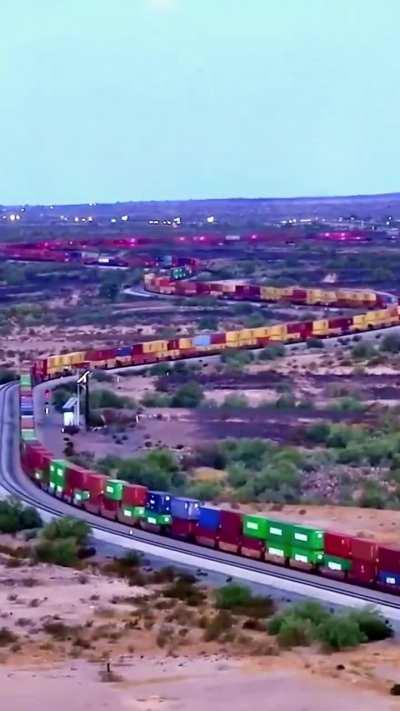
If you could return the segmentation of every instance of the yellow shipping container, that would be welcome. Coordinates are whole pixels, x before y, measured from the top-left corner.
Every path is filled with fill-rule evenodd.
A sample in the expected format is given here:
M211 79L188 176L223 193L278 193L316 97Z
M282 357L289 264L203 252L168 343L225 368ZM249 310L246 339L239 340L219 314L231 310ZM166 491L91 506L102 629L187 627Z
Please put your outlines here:
M289 287L284 287L280 288L277 290L279 293L279 298L291 296L293 293L295 287L291 286Z
M367 328L366 315L364 314L361 314L353 316L353 325L350 330L363 330Z
M273 340L283 341L287 339L287 332L286 325L284 324L276 324L278 325L270 326L268 330L269 330L268 336Z
M327 319L324 319L320 320L316 320L312 322L312 331L313 335L320 336L328 335L329 333L329 323Z
M319 289L307 289L306 292L306 304L322 303L323 301L323 291Z
M143 353L152 353L164 351L168 351L168 342L165 340L154 340L156 341L143 342Z
M71 364L77 364L81 363L85 361L85 352L83 351L81 352L74 352L69 354Z
M48 357L48 370L52 370L55 371L59 368L62 367L62 356L57 355L53 355Z
M336 291L326 290L322 290L322 300L324 304L334 304L337 299L337 293Z
M236 282L233 282L229 283L224 283L223 286L223 293L231 294L235 292L236 286Z
M270 332L269 327L257 327L259 328L252 329L255 338L267 338L270 336Z
M179 349L181 350L185 350L193 348L192 341L192 339L190 338L180 338L179 341Z
M280 290L275 287L265 286L261 286L260 289L260 296L262 300L270 300L274 301L277 300L278 296L277 296L279 291Z
M239 339L239 335L240 331L227 331L226 334L226 340L228 343L232 343L232 342L236 343Z

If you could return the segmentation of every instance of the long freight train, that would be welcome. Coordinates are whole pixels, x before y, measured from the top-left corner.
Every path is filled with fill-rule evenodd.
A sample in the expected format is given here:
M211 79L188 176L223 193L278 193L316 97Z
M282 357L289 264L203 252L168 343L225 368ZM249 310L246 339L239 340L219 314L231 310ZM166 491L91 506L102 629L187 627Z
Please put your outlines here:
M400 314L397 300L390 295L365 290L278 288L266 286L250 286L239 283L208 283L185 280L195 272L196 262L181 259L179 264L171 259L168 274L145 274L145 288L164 294L195 295L204 294L221 298L296 304L322 305L340 309L362 309L362 313L312 321L305 321L180 338L145 341L121 348L97 349L50 356L37 360L20 373L21 462L24 471L35 483L50 494L91 513L135 527L244 556L295 567L362 585L377 587L400 594L400 549L346 534L288 522L271 515L251 515L221 507L213 507L196 500L172 495L168 492L150 491L144 486L110 478L67 461L56 459L39 441L36 433L33 403L33 389L35 384L87 368L109 368L149 364L164 360L174 360L220 353L229 348L262 348L272 342L301 342L311 338L350 334L400 324Z

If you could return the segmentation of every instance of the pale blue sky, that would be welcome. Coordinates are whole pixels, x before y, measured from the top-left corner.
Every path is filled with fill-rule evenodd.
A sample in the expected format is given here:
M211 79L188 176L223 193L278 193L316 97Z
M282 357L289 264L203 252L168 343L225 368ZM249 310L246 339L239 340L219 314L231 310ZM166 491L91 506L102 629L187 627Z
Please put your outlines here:
M387 192L400 190L400 50L399 45L400 1L394 0L1 0L0 89L2 99L0 115L1 157L0 202L66 202L246 196L277 196Z

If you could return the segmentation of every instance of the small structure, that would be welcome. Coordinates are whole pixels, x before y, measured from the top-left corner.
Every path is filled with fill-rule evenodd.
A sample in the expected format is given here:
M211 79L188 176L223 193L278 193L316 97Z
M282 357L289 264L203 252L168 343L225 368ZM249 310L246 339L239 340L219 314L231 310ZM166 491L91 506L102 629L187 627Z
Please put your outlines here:
M78 397L76 396L71 396L63 406L63 431L66 432L71 431L73 428L76 432L79 428L80 424L80 411Z

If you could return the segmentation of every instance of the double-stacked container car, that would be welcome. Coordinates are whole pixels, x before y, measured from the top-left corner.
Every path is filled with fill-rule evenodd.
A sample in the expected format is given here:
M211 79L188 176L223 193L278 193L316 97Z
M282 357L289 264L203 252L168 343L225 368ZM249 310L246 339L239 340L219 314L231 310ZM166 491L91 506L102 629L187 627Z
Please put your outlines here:
M25 472L34 482L52 495L94 514L176 539L191 541L199 545L271 563L300 568L322 575L400 593L400 549L368 540L268 516L249 514L223 507L208 506L199 501L161 491L149 491L144 485L110 478L53 456L38 440L35 425L33 399L33 384L84 368L113 368L222 352L225 348L261 348L272 342L304 341L309 338L345 334L393 325L399 323L398 305L390 296L365 290L281 288L232 282L225 284L184 281L196 268L195 260L163 259L161 266L171 270L165 275L145 274L146 288L162 293L189 295L210 295L220 298L329 306L341 308L363 309L362 313L312 321L277 324L272 326L141 342L128 346L72 352L38 360L20 373L21 464Z

